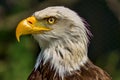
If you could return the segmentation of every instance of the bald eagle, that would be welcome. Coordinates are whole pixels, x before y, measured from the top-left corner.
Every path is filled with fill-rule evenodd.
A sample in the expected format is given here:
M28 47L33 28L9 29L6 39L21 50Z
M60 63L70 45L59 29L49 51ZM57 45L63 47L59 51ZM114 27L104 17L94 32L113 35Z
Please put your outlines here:
M91 34L89 30L87 28L85 22L82 18L77 15L77 13L65 7L61 6L55 6L53 7L49 7L39 11L36 11L32 16L25 19L21 21L18 25L16 29L16 36L18 41L20 41L20 39L19 39L21 35L32 34L32 35L37 41L38 42L41 49L41 50L36 61L36 63L33 70L28 78L28 80L111 80L111 77L105 71L93 64L90 60L87 55L88 49L89 38Z

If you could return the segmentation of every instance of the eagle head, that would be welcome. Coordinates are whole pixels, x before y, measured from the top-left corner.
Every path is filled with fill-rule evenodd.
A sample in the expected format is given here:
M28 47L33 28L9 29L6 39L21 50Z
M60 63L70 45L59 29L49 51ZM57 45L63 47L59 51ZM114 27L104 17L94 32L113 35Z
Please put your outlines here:
M35 12L32 16L25 19L20 22L17 27L16 32L16 36L18 41L20 41L19 38L21 35L32 34L33 36L38 42L41 48L41 50L40 55L39 53L35 66L35 68L36 70L41 63L42 60L44 64L48 62L50 63L51 70L52 69L54 69L56 73L63 77L67 72L67 74L71 74L71 72L75 70L79 70L86 62L88 60L87 55L87 47L89 40L88 35L90 34L89 30L85 27L84 20L80 17L79 17L77 13L65 7L61 6L56 6L52 7L49 7L39 11Z

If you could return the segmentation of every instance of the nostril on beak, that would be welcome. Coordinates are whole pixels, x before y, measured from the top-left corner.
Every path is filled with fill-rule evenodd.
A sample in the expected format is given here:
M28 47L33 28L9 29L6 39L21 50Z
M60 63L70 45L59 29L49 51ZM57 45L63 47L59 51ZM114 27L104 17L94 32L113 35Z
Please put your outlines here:
M34 24L36 21L35 17L31 16L33 17L29 17L26 19L29 24Z
M28 23L33 24L32 22L28 20Z

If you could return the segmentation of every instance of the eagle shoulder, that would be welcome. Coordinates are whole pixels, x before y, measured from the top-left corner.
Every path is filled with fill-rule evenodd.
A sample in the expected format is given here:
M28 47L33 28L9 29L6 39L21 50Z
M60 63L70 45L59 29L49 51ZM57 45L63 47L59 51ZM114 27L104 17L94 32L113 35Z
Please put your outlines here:
M28 80L112 80L110 76L109 77L108 73L103 70L95 65L89 60L88 60L86 64L83 66L81 66L80 70L78 70L71 72L73 74L71 75L66 74L64 78L62 78L57 74L55 74L55 71L49 67L49 63L47 63L41 66L36 70L33 70L29 77L28 76Z

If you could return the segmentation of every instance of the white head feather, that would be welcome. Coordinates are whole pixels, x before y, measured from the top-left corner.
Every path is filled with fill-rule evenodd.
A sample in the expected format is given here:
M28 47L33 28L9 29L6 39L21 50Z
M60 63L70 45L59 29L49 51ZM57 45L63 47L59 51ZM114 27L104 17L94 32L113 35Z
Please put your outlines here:
M51 65L50 65L56 72L57 73L62 77L67 74L71 74L71 72L75 70L79 70L81 66L83 66L86 62L88 58L87 55L87 46L89 41L88 38L89 31L88 30L85 26L82 19L73 11L67 8L61 6L57 6L55 7L49 7L40 11L35 12L33 15L39 20L44 19L42 18L53 16L57 18L57 20L55 24L51 25L45 25L52 28L54 30L48 31L50 32L46 32L43 34L33 34L34 38L38 41L40 46L42 50L39 55L35 66L35 69L37 69L41 62L42 59L44 62L45 63L49 61Z

